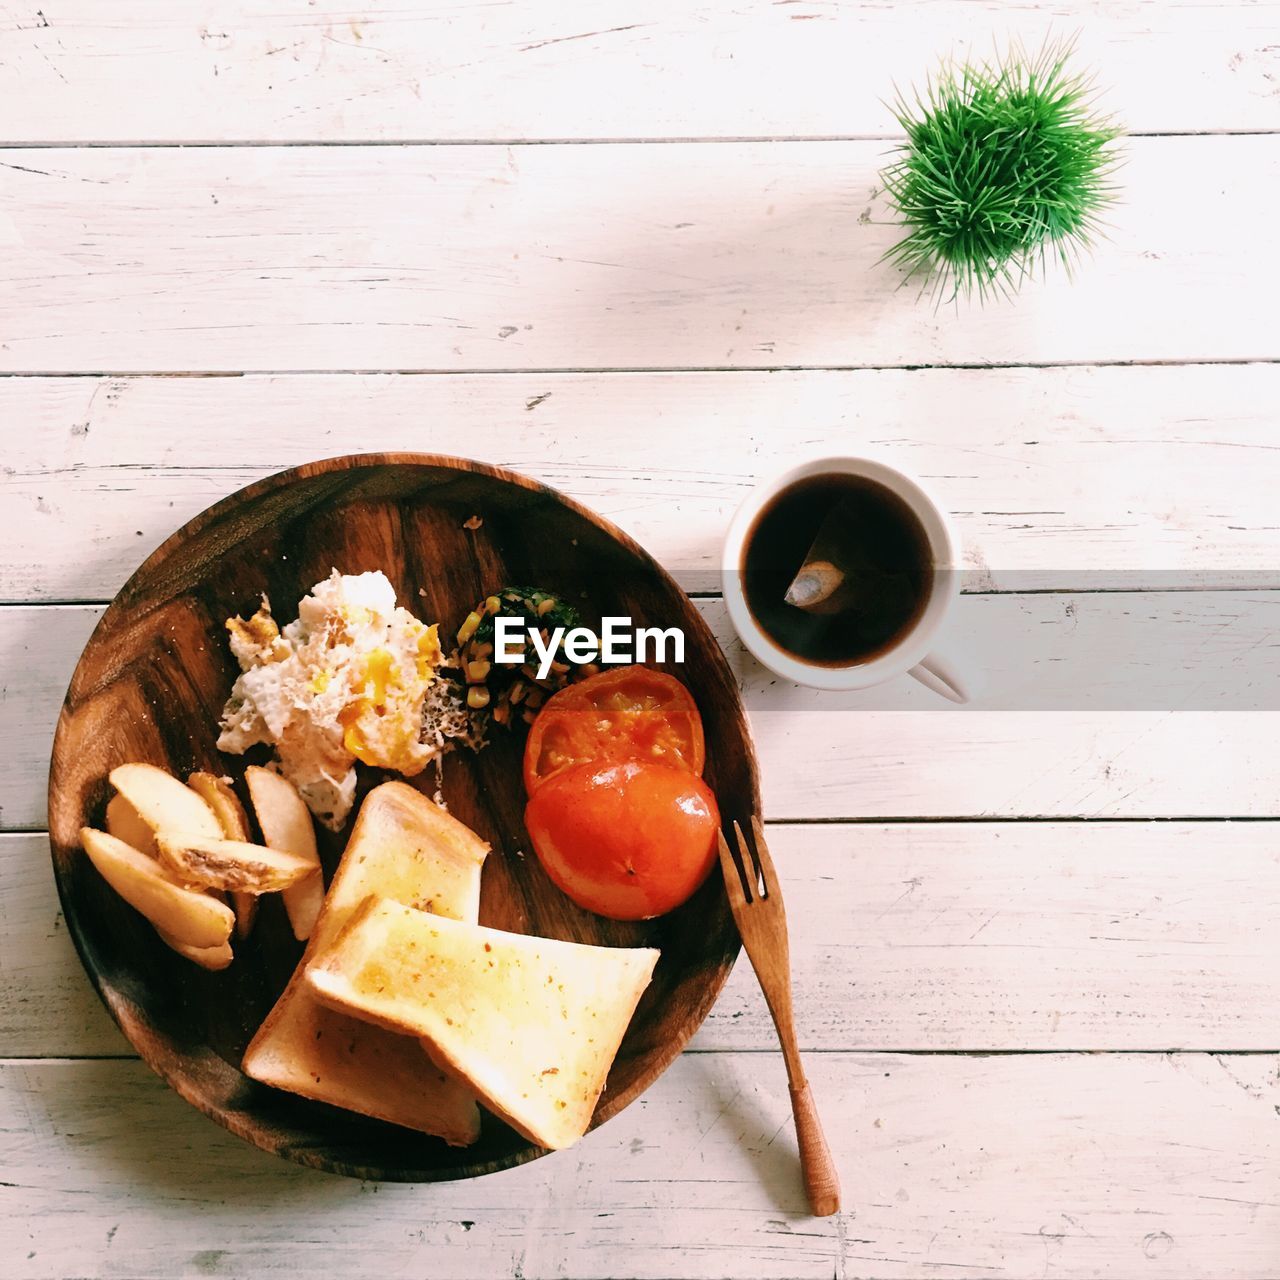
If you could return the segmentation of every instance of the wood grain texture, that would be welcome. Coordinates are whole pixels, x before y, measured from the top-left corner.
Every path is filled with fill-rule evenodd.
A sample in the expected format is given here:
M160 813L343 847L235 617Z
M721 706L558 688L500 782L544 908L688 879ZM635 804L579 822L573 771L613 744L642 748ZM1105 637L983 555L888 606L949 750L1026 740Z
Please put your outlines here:
M1274 921L1280 908L1280 862L1273 823L1027 823L771 825L769 834L796 927L791 942L798 1043L805 1052L881 1048L952 1051L1217 1049L1256 1052L1280 1047L1274 1011L1279 998ZM0 1057L46 1057L130 1053L129 1047L96 999L65 930L50 873L45 836L0 835ZM774 1051L775 1036L750 966L740 962L692 1044L701 1051Z
M917 82L949 51L987 57L998 43L1017 36L1036 48L1048 33L1078 34L1080 65L1095 69L1109 104L1134 131L1275 128L1274 79L1280 71L1275 44L1276 6L1233 0L1211 6L1144 0L1118 7L1103 0L1066 0L1047 12L1041 4L937 0L915 5L812 3L744 5L724 0L632 0L628 4L561 0L552 8L525 5L435 6L378 0L343 6L331 0L241 0L170 5L161 0L130 0L126 16L91 0L63 0L39 10L14 0L0 5L0 32L7 43L7 82L28 109L7 124L10 141L374 140L837 135L892 133L895 125L881 102L899 85Z
M1109 217L1110 234L1069 283L1056 272L1011 304L936 309L879 259L900 235L874 191L886 150L880 141L685 145L11 150L0 152L0 370L31 372L605 369L1276 359L1280 351L1272 303L1280 287L1280 259L1257 251L1272 234L1271 194L1280 182L1280 135L1132 138L1127 147L1122 202Z
M6 1274L18 1277L287 1274L322 1267L326 1275L552 1276L580 1280L615 1274L673 1280L824 1280L830 1276L920 1280L927 1276L1002 1277L1082 1276L1270 1280L1276 1273L1277 1058L1194 1055L979 1057L816 1054L810 1074L830 1116L830 1134L847 1189L847 1209L829 1220L808 1219L798 1180L782 1063L768 1056L687 1054L628 1112L568 1153L477 1182L418 1188L326 1178L270 1159L219 1132L133 1062L13 1063L0 1066L0 1160L5 1170Z
M0 378L0 422L8 426L0 469L0 598L11 601L108 600L143 556L178 526L224 494L282 467L361 448L424 449L487 458L558 487L627 529L689 590L718 590L718 553L730 516L753 484L806 457L871 450L924 477L956 518L975 587L1010 590L1088 585L1186 587L1211 574L1238 574L1257 586L1277 586L1273 405L1280 402L1280 365L1160 367L594 375L315 376L214 378Z
M1278 815L1280 764L1271 748L1280 681L1272 656L1280 592L1232 592L963 595L945 639L978 688L973 704L958 710L905 677L859 694L826 695L777 680L744 651L718 598L695 602L727 657L743 693L760 749L768 818L1269 817ZM0 741L8 745L8 769L0 774L0 829L43 828L48 743L66 685L99 607L23 607L0 608L0 653L22 674L0 691Z
M637 626L680 626L687 636L681 675L695 692L713 750L706 776L727 816L759 808L755 762L738 693L715 640L673 581L617 529L534 482L473 463L408 454L339 459L276 476L216 506L169 539L122 588L100 622L72 677L53 746L49 785L49 822L55 874L68 928L95 985L131 1044L181 1095L241 1137L300 1162L356 1176L414 1180L476 1176L543 1154L490 1116L475 1146L459 1151L405 1130L310 1104L255 1085L238 1072L240 1057L297 963L299 948L268 902L238 965L214 975L171 961L150 928L105 885L79 849L80 827L101 824L109 770L124 761L145 760L184 778L193 768L240 773L244 762L216 752L217 722L235 672L221 637L225 618L270 594L281 616L339 561L348 573L381 569L416 610L454 630L477 600L505 582L554 586L598 630L601 614L629 615ZM456 756L448 795L451 811L502 853L485 874L480 921L496 928L607 945L655 946L662 954L614 1063L594 1122L616 1115L666 1067L708 1012L738 950L737 938L719 881L712 879L680 909L654 921L622 925L580 910L555 888L526 850L518 738L500 735L483 753ZM342 840L323 839L323 858L331 875Z
M395 0L0 3L0 89L9 143L141 143L146 150L8 150L0 158L0 368L79 376L0 379L0 602L106 601L149 548L213 500L280 467L358 448L427 449L489 458L561 487L635 534L689 588L704 590L728 514L753 480L801 456L873 446L927 477L958 516L979 589L1064 588L1101 573L1132 587L1190 588L1207 572L1277 589L1274 454L1280 365L874 370L835 372L142 378L83 376L139 369L538 369L1276 359L1274 221L1280 61L1275 0L860 3L645 0L433 7ZM636 1105L570 1153L476 1182L417 1189L321 1177L252 1150L208 1124L134 1061L0 1063L0 1268L6 1276L516 1274L532 1277L1032 1277L1275 1280L1277 1058L1197 1054L973 1056L851 1054L856 1049L1275 1049L1277 873L1272 823L1036 822L774 825L769 839L787 865L800 1037L812 1065L849 1193L846 1214L822 1223L802 1217L782 1068L750 970L740 965L692 1045L686 1053ZM762 739L770 815L899 814L1277 813L1273 715L1103 712L1141 663L1104 664L1089 710L935 714L906 687L818 716L803 695L767 687L721 629ZM882 101L949 51L984 54L1008 37L1073 31L1113 110L1136 133L1264 130L1270 138L1135 139L1109 244L1070 287L1058 279L1006 307L934 313L874 262L894 234L872 189L895 127ZM59 915L43 835L0 835L0 1056L128 1052L85 980ZM0 826L41 827L47 747L58 700L99 609L0 608ZM999 660L996 694L1063 698L1069 670L1093 666L1116 619L1090 597L1016 598L970 605L982 636L1048 634L1039 670ZM802 137L865 143L164 151L170 143ZM1167 636L1201 642L1218 670L1266 632L1194 606ZM1112 601L1149 618L1176 602Z

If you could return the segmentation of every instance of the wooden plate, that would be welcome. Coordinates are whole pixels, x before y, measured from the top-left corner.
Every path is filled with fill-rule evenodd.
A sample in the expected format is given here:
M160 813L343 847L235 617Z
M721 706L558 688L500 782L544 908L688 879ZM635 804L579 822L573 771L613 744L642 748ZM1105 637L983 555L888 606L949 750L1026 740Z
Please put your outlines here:
M756 764L735 682L714 637L677 585L635 542L588 509L516 473L440 455L380 454L328 459L270 477L220 502L182 528L149 557L112 602L78 662L58 724L50 773L49 820L55 876L69 929L90 977L119 1026L147 1063L185 1098L234 1133L268 1150L305 1164L361 1178L415 1181L471 1177L544 1154L486 1112L480 1142L467 1149L268 1088L242 1076L238 1066L243 1050L301 956L276 897L264 900L257 926L228 971L210 974L173 955L144 920L110 890L77 846L80 825L103 825L110 768L130 760L151 761L183 777L196 768L239 776L257 757L222 756L215 747L219 715L236 673L223 624L229 614L251 612L265 591L282 622L295 616L296 601L330 572L385 571L405 606L449 634L483 595L502 583L547 587L577 604L585 622L596 627L602 615L631 615L638 625L681 626L687 638L686 662L669 668L690 686L705 718L708 776L726 817L760 810ZM614 1116L657 1078L706 1017L740 946L718 876L681 909L652 923L618 924L582 911L551 885L528 850L519 766L523 736L498 733L486 751L453 753L445 760L443 790L451 811L493 844L483 880L481 921L499 928L599 944L657 946L662 956L610 1074L593 1123ZM321 832L326 875L331 874L344 840ZM430 794L436 777L430 769L415 782ZM362 789L383 779L367 769ZM477 530L463 526L475 514L484 521Z

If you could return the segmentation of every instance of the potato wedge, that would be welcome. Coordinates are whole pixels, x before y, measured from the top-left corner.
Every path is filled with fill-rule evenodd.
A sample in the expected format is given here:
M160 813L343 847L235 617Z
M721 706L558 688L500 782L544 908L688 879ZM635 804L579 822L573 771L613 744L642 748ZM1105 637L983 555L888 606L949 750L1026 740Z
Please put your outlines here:
M113 769L109 775L109 781L125 798L144 822L156 833L167 830L214 838L222 837L222 829L212 809L197 793L163 770L145 763L129 763Z
M242 891L236 891L231 894L233 910L236 916L236 936L242 939L248 937L256 920L258 908L258 896Z
M204 799L213 811L227 839L250 842L252 837L247 815L228 778L201 771L192 773L187 780L187 785ZM256 918L258 901L255 895L240 890L232 893L232 903L236 917L236 937L246 938L251 931Z
M251 765L244 773L251 800L265 843L271 848L305 859L316 869L317 874L286 889L283 894L284 905L296 938L303 941L308 938L319 916L324 897L324 889L311 814L293 784L274 771Z
M120 896L155 925L188 947L218 948L229 938L234 919L231 909L210 896L184 887L175 881L164 866L109 834L86 827L80 833L82 845L97 870Z
M108 803L106 811L106 829L109 834L142 853L153 858L157 855L154 830L146 823L123 795L117 793Z
M201 771L189 775L187 785L205 801L213 812L226 839L251 842L252 836L246 811L232 787L230 779Z
M204 968L214 971L219 971L228 967L234 958L230 942L225 942L216 947L192 947L156 926L156 931L160 938L174 951Z
M183 881L215 888L258 894L282 890L308 876L318 876L318 869L306 860L284 852L245 842L160 831L157 836L161 864Z

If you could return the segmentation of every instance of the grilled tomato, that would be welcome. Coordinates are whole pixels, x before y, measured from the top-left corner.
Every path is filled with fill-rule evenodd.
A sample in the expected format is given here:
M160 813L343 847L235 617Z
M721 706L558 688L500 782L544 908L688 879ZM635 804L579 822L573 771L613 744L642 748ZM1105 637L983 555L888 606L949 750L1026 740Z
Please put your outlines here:
M705 782L688 769L635 760L575 764L544 780L526 806L525 823L536 854L553 882L581 907L618 921L645 919L668 912L686 901L702 884L717 859L716 836L720 820L714 796Z
M585 763L635 760L670 766L700 776L706 763L702 721L689 690L675 677L641 666L615 667L567 686L548 700L531 727L524 756L524 781L530 797L550 778L571 767Z

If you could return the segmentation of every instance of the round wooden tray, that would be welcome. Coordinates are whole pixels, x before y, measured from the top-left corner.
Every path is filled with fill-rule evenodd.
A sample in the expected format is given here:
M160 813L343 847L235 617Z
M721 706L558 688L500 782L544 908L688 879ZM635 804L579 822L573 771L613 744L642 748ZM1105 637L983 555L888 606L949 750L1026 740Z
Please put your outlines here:
M264 900L257 926L227 971L211 974L173 955L144 920L110 890L78 847L79 827L103 824L110 768L129 760L150 761L183 777L197 768L238 776L255 757L225 756L215 749L220 713L237 670L223 628L228 615L250 613L266 591L282 623L292 618L297 601L335 567L346 573L383 570L404 605L448 635L482 596L503 583L547 587L575 603L588 626L606 615L631 615L638 625L681 626L687 638L686 662L670 669L691 687L705 721L708 775L726 819L759 811L757 768L743 710L729 667L708 628L675 582L634 541L585 507L518 474L466 460L418 454L372 454L325 460L272 476L215 504L168 539L127 582L98 624L73 675L54 739L48 812L54 870L68 927L91 979L123 1032L147 1063L186 1099L237 1135L299 1163L361 1178L415 1181L476 1177L544 1154L487 1112L479 1141L468 1149L271 1089L241 1075L242 1049L274 1003L300 955L276 896ZM483 753L455 752L445 759L443 792L451 811L493 845L483 877L481 921L497 928L598 944L656 946L662 957L623 1042L593 1120L596 1126L619 1112L659 1076L706 1017L740 946L718 875L682 908L658 921L614 923L581 910L546 880L521 823L525 798L518 768L524 735L498 732ZM346 838L320 832L327 879ZM430 794L436 778L431 768L415 782ZM361 794L383 777L364 769ZM484 520L477 530L463 527L472 515Z

